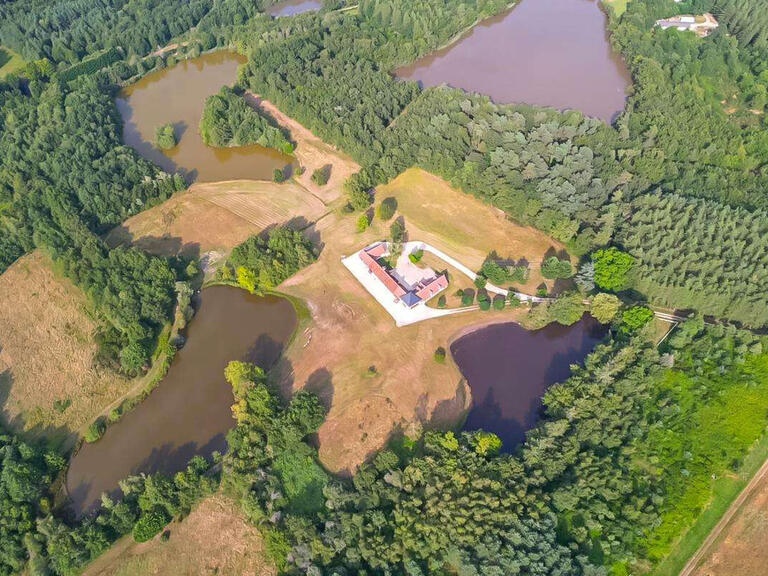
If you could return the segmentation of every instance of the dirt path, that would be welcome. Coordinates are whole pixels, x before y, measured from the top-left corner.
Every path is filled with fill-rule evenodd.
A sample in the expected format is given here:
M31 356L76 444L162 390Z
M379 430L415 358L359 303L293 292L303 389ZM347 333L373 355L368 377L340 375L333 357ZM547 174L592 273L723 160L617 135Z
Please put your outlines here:
M680 576L692 576L705 556L709 553L712 546L719 537L723 531L743 505L746 500L751 496L761 482L768 474L768 460L766 460L752 479L742 491L710 533L698 550L689 560L685 567L680 571Z

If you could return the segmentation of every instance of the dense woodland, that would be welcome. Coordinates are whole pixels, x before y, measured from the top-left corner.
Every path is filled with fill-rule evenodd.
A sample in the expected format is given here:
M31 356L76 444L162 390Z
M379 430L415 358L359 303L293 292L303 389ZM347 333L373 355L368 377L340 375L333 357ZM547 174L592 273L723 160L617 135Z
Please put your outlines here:
M251 107L242 96L236 93L230 87L223 87L220 92L207 98L200 122L200 130L201 138L207 145L217 147L240 146L255 144L276 149L289 155L294 151L288 135L276 125L275 121L264 113Z
M401 438L362 467L349 482L327 475L309 439L323 421L324 409L308 392L282 403L257 367L235 363L226 372L235 394L235 423L221 474L223 488L239 499L249 519L263 530L268 552L284 573L326 574L504 574L621 575L643 570L663 558L710 497L711 477L734 471L768 422L768 357L761 337L723 325L703 327L701 313L758 328L768 325L766 241L768 169L768 25L762 0L632 0L622 17L610 16L611 39L631 69L634 86L625 111L612 126L573 112L494 104L487 98L447 88L426 89L392 78L391 69L448 42L473 22L505 9L499 0L362 0L357 11L336 12L334 2L319 13L275 20L257 12L269 2L120 0L18 0L0 5L0 42L33 61L21 75L0 83L0 271L32 248L48 250L59 268L89 295L102 323L101 344L129 372L138 372L149 359L156 335L173 311L175 274L171 263L131 248L108 249L98 235L186 185L180 177L163 173L120 143L120 120L113 101L116 86L152 70L216 47L233 46L250 57L237 86L262 94L325 140L353 156L364 168L349 186L351 205L367 209L374 187L416 164L506 211L511 218L547 231L583 261L574 280L584 293L599 288L656 304L700 311L658 350L647 342L648 309L638 305L618 315L618 300L609 293L593 297L616 322L611 336L570 379L547 392L545 417L516 452L500 456L498 438L482 432L463 434L430 432L420 439ZM65 466L62 457L4 434L0 438L0 574L75 574L123 534L145 540L219 486L219 474L198 458L176 478L136 477L125 480L121 502L106 501L99 514L73 523L50 511L52 479ZM299 233L279 228L236 249L222 274L253 291L268 290L315 258L312 247ZM708 38L652 28L658 17L707 10L716 13L722 26ZM568 293L546 310L547 318L568 323L583 312L583 297ZM620 281L600 269L609 253L611 262L629 263ZM143 56L176 39L186 42L172 55ZM220 111L234 137L238 108L226 106Z

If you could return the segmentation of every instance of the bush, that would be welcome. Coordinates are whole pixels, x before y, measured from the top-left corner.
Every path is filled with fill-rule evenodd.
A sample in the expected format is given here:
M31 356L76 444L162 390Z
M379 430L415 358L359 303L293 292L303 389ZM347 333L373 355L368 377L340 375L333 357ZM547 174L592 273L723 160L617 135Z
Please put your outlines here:
M487 281L486 277L481 274L478 274L475 279L474 281L474 285L480 290L484 289L487 283Z
M327 165L313 171L311 178L312 182L313 182L319 186L325 186L328 182L330 178L331 165Z
M155 143L158 148L162 150L168 150L174 148L177 144L173 125L170 123L157 127L155 138Z
M358 232L363 232L369 227L370 223L368 216L365 212L358 217L356 228Z
M506 302L506 301L505 297L501 295L498 295L494 297L493 302L493 306L496 310L500 310L504 309Z
M382 200L377 209L377 214L379 218L383 221L387 221L393 217L397 208L397 203L396 199L392 197L389 197Z
M161 532L168 522L167 518L162 512L153 511L144 513L134 526L132 532L134 540L138 543L146 542Z
M520 300L515 293L511 290L510 290L508 295L508 299L510 307L514 309L514 308L518 308L521 304Z
M461 296L461 300L462 306L471 306L474 301L474 292L471 290L463 290Z
M543 277L550 279L563 279L571 277L573 274L571 263L567 260L559 260L556 256L552 256L544 261L541 265L541 272Z
M281 169L275 168L273 174L273 181L277 183L281 183L285 182L286 178L284 171Z
M435 350L434 355L434 360L438 363L443 364L445 361L446 356L446 352L445 348L441 347L439 347Z
M443 308L447 305L446 296L444 295L440 295L438 299L437 304L438 308Z
M88 428L85 434L84 438L86 442L91 443L95 442L100 439L106 430L106 423L102 417L100 417L92 423Z
M491 304L489 300L485 299L478 299L478 303L480 310L485 311L486 311L490 310L491 306Z
M416 263L420 262L423 256L423 250L419 249L414 251L409 254L409 259L412 263Z

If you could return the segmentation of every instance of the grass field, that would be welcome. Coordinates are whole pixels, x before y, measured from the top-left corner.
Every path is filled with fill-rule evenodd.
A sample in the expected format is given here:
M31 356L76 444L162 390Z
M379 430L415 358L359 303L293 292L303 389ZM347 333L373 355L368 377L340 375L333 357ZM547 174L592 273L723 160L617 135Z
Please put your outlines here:
M444 364L437 364L432 357L438 345L447 348L454 337L471 326L518 319L524 310L475 311L400 328L342 265L341 258L374 241L388 237L390 223L375 219L365 233L356 233L356 216L335 212L320 221L312 233L325 246L318 261L289 280L279 289L304 300L312 313L312 322L288 350L276 374L286 390L305 386L320 393L331 409L319 433L321 461L333 472L347 473L384 445L392 432L399 429L412 433L426 425L454 425L461 418L470 398L457 368L450 359ZM478 200L450 188L444 181L420 170L410 170L391 183L376 190L379 198L395 195L410 238L428 241L470 265L479 267L487 253L495 248L535 260L557 243L532 229L516 226ZM368 373L372 365L376 373Z
M83 576L146 576L150 575L181 576L215 575L220 576L273 576L277 571L265 559L263 543L257 529L248 524L234 502L224 496L217 494L202 501L183 522L169 524L167 529L170 533L169 539L164 542L159 537L142 544L136 544L130 536L123 539L86 569Z
M299 228L320 217L325 211L324 203L293 181L281 184L259 181L233 181L227 182L195 184L186 191L175 195L164 203L134 216L108 234L107 241L110 245L132 243L152 253L164 255L181 254L194 257L212 250L227 251L253 234L260 232L269 226L293 221Z
M752 568L765 566L768 561L768 550L764 544L768 534L768 517L765 506L768 501L768 480L746 503L716 542L706 560L693 575L698 576L753 576L763 572ZM651 576L677 576L688 561L696 552L731 505L768 457L768 433L755 446L746 457L739 473L720 477L713 481L713 496L709 504L701 513L692 527L681 537L665 560L652 571ZM757 514L757 525L751 520Z
M26 63L20 55L9 49L4 47L0 47L0 79L22 68Z
M30 437L45 436L57 442L71 443L76 437L75 431L128 389L130 381L111 370L96 365L97 346L93 337L96 325L85 295L69 281L53 274L51 260L39 252L35 252L20 259L0 275L0 404L4 421L14 429L27 431Z

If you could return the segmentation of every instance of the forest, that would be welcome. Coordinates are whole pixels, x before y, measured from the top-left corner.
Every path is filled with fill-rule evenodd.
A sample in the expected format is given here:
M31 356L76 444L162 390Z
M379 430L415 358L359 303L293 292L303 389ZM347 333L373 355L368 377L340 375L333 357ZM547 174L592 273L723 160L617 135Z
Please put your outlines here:
M255 144L276 149L286 154L291 154L294 150L289 138L277 125L275 121L262 112L251 107L242 96L225 86L220 92L207 98L200 122L200 132L202 140L207 145L217 147L240 146Z

